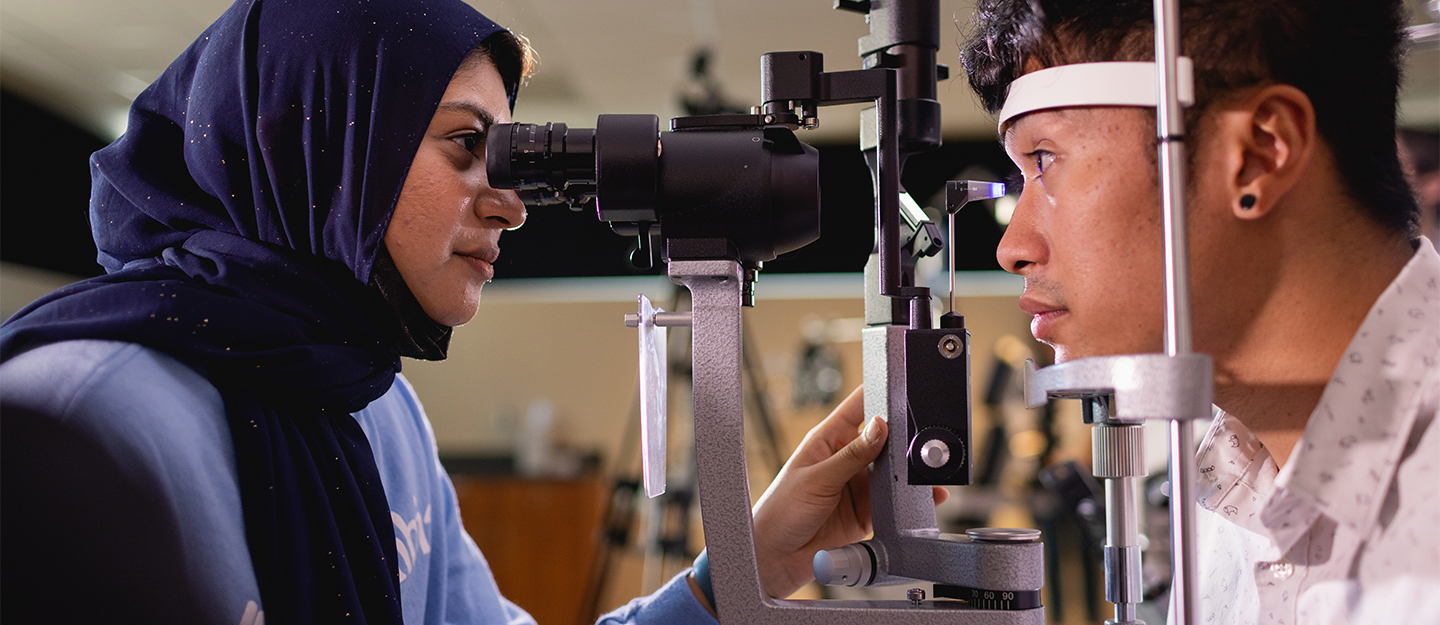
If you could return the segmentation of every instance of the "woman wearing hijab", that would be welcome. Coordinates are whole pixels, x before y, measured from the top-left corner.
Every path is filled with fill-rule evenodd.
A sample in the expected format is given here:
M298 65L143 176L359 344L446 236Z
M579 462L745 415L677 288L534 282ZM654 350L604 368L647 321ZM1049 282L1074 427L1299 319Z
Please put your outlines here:
M485 561L461 525L453 490L437 459L433 436L417 398L399 373L401 357L443 359L452 327L470 320L497 256L500 232L521 226L526 214L515 195L486 185L483 140L490 124L506 122L529 58L523 41L458 0L239 0L132 105L127 134L92 157L91 225L106 275L63 288L26 308L0 328L0 381L6 463L4 615L52 622L359 623L533 622L501 596ZM883 421L857 437L858 393L810 435L756 510L757 544L767 591L785 597L807 581L813 552L860 539L869 529L864 467L881 450ZM713 623L703 586L688 573L603 619L615 623Z

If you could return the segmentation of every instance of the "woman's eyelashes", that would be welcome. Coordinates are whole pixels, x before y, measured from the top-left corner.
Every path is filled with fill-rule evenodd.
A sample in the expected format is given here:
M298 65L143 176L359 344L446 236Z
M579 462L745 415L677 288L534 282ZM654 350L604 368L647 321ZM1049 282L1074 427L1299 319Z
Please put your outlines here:
M476 132L469 132L452 137L463 149L478 158L483 158L486 135L486 131L480 131Z

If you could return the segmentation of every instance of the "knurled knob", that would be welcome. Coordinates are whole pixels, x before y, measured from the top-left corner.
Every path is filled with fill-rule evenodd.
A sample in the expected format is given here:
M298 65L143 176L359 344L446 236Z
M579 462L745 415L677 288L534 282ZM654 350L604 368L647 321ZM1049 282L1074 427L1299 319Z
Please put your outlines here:
M1142 425L1120 425L1099 424L1092 428L1093 475L1099 478L1114 478L1144 476L1148 474L1144 454L1144 433Z

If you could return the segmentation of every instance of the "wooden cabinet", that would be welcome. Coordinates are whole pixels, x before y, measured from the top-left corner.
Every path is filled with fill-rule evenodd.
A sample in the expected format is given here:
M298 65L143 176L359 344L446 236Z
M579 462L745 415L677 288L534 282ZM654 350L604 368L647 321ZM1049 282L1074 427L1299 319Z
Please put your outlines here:
M488 560L502 594L529 612L540 625L568 625L590 621L582 616L585 588L600 541L600 527L608 490L600 477L567 480L528 479L511 476L472 475L452 474L464 526Z

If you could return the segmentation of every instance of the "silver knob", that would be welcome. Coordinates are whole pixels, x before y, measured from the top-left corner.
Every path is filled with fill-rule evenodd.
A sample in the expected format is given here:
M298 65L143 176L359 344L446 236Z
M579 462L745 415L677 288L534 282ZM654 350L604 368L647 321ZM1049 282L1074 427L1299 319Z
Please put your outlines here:
M920 588L911 588L907 590L907 597L913 605L919 605L925 598L926 594L924 590Z
M857 586L866 585L875 578L875 557L872 551L856 542L836 549L818 551L813 558L812 563L813 572L818 583L831 586Z
M943 442L939 440L930 440L923 444L921 450L921 459L926 466L937 469L942 467L947 463L950 458L950 451L947 445Z
M1041 537L1041 533L1038 529L1022 528L988 528L973 528L966 531L966 535L973 540L994 543L1021 543L1038 541Z

